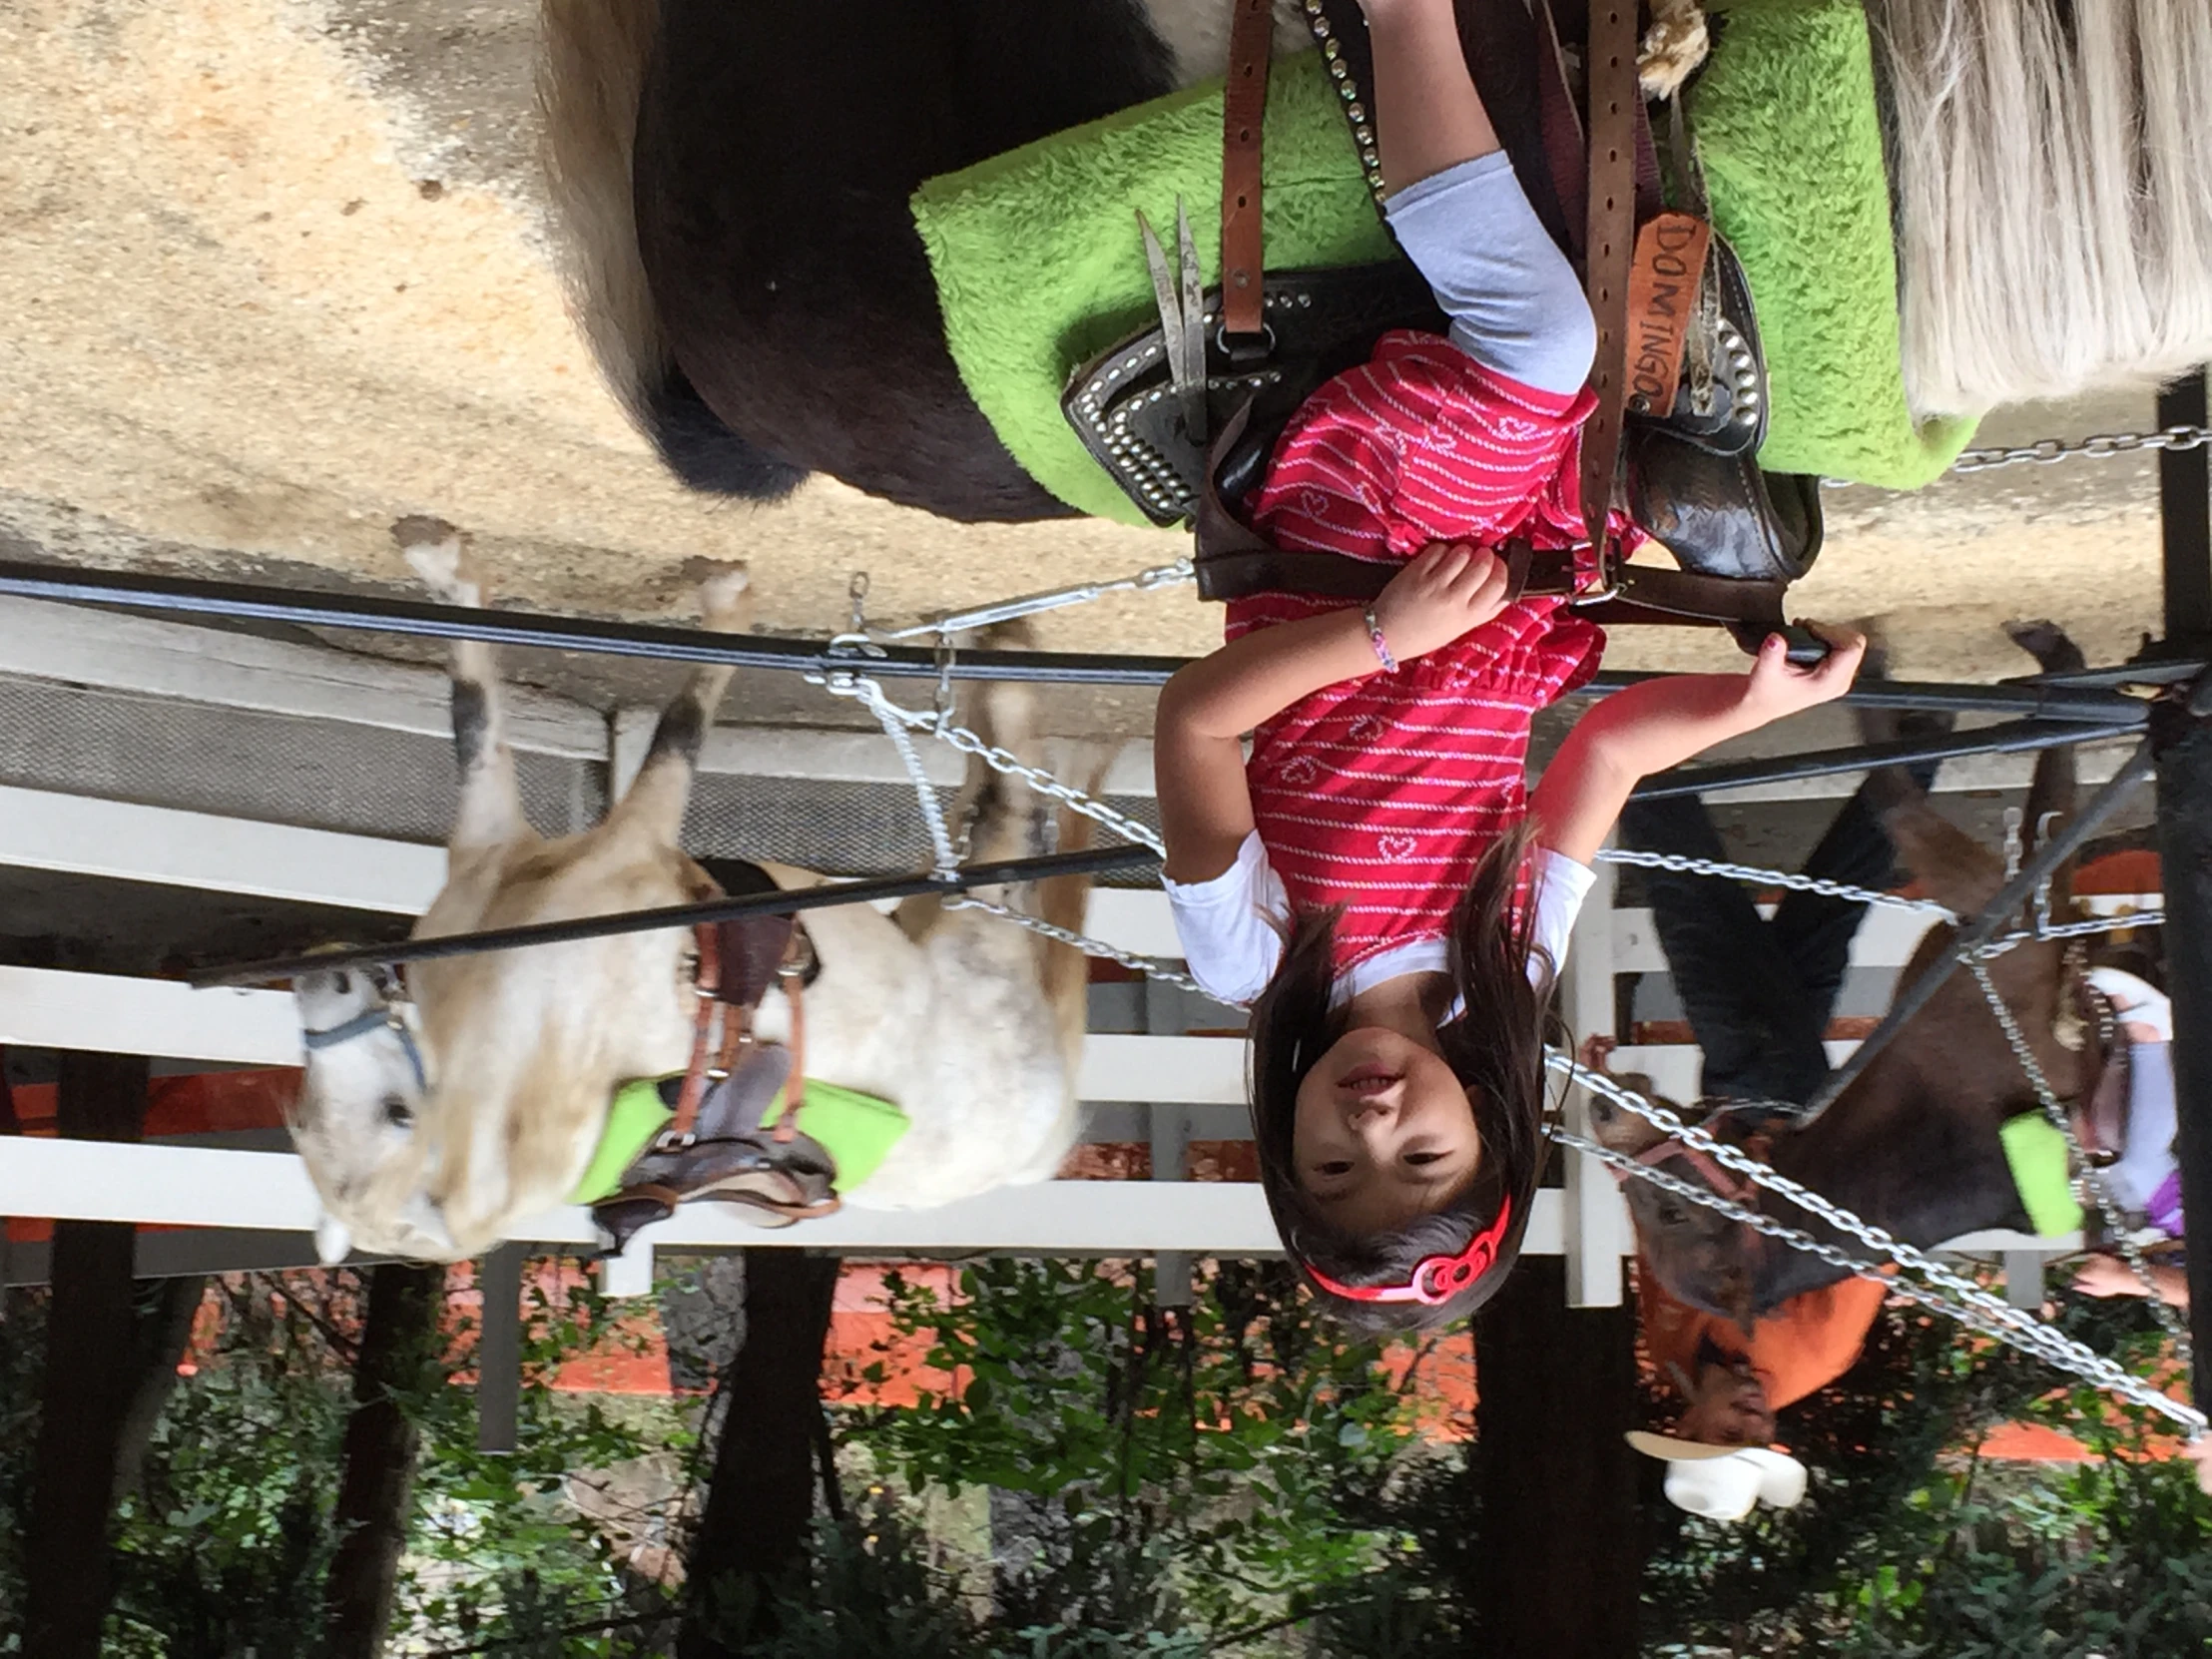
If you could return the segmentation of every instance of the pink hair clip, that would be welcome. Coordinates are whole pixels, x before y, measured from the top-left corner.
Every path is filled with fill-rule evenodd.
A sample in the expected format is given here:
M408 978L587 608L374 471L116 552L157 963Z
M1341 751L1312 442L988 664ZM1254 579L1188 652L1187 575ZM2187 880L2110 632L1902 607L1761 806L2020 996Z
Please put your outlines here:
M1438 1307L1472 1286L1494 1265L1500 1243L1513 1213L1509 1195L1502 1201L1497 1218L1456 1256L1434 1256L1423 1259L1415 1268L1408 1284L1392 1286L1347 1286L1311 1268L1306 1270L1315 1283L1331 1293L1350 1300L1369 1303L1416 1303Z

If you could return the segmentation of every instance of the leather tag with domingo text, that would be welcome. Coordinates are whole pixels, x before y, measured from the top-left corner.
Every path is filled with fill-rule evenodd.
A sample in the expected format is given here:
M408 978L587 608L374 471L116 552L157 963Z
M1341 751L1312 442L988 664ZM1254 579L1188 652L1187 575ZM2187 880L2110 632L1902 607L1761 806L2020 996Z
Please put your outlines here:
M1710 229L1705 221L1682 213L1661 213L1638 231L1628 291L1628 407L1640 414L1662 418L1671 412L1678 390L1685 347L1709 245Z

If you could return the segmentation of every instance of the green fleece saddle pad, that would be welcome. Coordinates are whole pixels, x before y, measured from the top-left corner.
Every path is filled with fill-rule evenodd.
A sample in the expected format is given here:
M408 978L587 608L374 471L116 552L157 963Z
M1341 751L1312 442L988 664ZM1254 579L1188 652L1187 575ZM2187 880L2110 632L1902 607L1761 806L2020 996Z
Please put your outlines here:
M1915 426L1904 398L1888 195L1867 25L1858 0L1757 0L1733 7L1690 106L1719 228L1732 242L1750 277L1769 365L1772 405L1762 465L1906 489L1938 476L1971 435L1967 421ZM920 186L910 206L934 272L948 344L970 393L1019 463L1050 492L1087 515L1147 522L1066 425L1058 400L1074 368L1157 317L1133 211L1171 237L1178 197L1186 204L1209 286L1218 279L1221 88L1213 82L1062 133ZM1275 270L1356 265L1392 257L1320 55L1306 52L1274 66L1265 127L1266 261Z
M901 1109L879 1098L809 1078L799 1126L830 1153L836 1166L835 1190L851 1191L873 1174L911 1125ZM648 1078L626 1084L616 1091L599 1147L568 1202L588 1205L618 1192L624 1173L675 1115L663 1095L663 1080ZM781 1090L763 1117L764 1126L773 1127L786 1110Z
M2040 1236L2056 1236L2077 1232L2084 1224L2084 1211L2073 1190L2068 1150L2062 1133L2039 1113L2014 1117L2000 1126L1999 1139L2017 1190L2034 1232Z

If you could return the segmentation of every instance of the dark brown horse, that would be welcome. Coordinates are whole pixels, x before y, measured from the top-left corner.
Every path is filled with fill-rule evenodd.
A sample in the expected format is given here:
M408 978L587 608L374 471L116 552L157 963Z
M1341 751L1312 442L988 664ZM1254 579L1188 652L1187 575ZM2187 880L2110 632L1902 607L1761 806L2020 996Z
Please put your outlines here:
M548 0L543 76L553 198L577 308L607 378L673 470L693 487L763 501L786 494L810 471L825 471L870 493L964 521L1029 520L1070 514L1019 467L967 393L945 343L934 284L907 200L921 182L1223 72L1229 9L1225 0ZM1280 6L1279 49L1309 44L1297 5Z
M1916 1247L1926 1248L1974 1231L2030 1226L1997 1136L2003 1122L2038 1106L2031 1086L1972 975L1961 967L1839 1099L1807 1129L1775 1135L1768 1160L1776 1170ZM1845 1278L1842 1271L1633 1178L1626 1185L1640 1249L1671 1294L1709 1312L1748 1321L1805 1292ZM1886 826L1905 864L1933 897L1963 917L1981 910L2005 882L2004 860L1946 820L1902 771L1880 778ZM2085 1083L2090 1059L2058 1040L2064 975L2061 944L2031 940L1993 961L1990 973L2056 1093L2071 1100ZM2027 805L2028 829L2072 807L2076 775L2071 750L2051 749L2039 757ZM1639 1155L1663 1136L1642 1119L1593 1099L1597 1137L1617 1150ZM2014 632L2049 670L2080 667L2079 653L2054 629L2039 625ZM1766 1215L1864 1254L1853 1242L1773 1193L1756 1199ZM1946 924L1932 929L1901 974L1903 986L1944 955L1954 929ZM1695 1184L1708 1185L1688 1156L1676 1155L1658 1167ZM2063 903L2063 873L2053 903Z

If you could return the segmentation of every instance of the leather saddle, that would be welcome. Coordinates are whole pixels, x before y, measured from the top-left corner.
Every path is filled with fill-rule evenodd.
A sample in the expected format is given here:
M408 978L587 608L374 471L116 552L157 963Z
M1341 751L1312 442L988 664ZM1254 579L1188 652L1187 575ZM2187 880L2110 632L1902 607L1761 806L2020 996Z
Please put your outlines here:
M1634 82L1634 8L1591 0L1591 25L1616 35L1585 61L1611 64L1611 83L1588 87L1589 125L1547 0L1458 0L1462 44L1478 88L1539 219L1588 276L1600 329L1597 412L1584 432L1584 492L1595 542L1612 501L1673 552L1681 569L1632 564L1601 548L1599 595L1571 560L1529 558L1515 566L1526 592L1580 594L1594 621L1721 624L1751 650L1770 631L1792 632L1793 657L1817 660L1826 647L1783 623L1781 591L1812 565L1823 536L1817 478L1763 473L1752 457L1765 431L1766 383L1755 309L1743 271L1724 241L1695 215L1665 215L1657 148ZM1239 515L1291 413L1327 378L1368 358L1380 334L1396 327L1441 331L1445 321L1409 261L1336 271L1261 271L1259 138L1264 126L1267 33L1264 0L1236 0L1224 141L1223 283L1200 294L1186 244L1180 306L1155 243L1151 250L1164 322L1126 338L1076 372L1062 410L1091 453L1156 524L1195 523L1201 594L1219 600L1257 591L1301 591L1369 599L1395 566L1322 572L1339 556L1272 551ZM1382 181L1371 123L1372 62L1358 0L1308 0L1307 9L1380 204ZM1674 226L1694 227L1694 283L1663 280L1668 250L1646 241ZM1703 209L1695 162L1678 109L1669 111L1677 189ZM1635 320L1676 312L1656 374L1642 325L1631 361L1629 300L1643 305ZM1588 214L1591 199L1613 205L1612 214Z
M663 1103L674 1109L671 1120L626 1167L617 1192L592 1206L608 1254L620 1254L634 1233L691 1202L727 1203L757 1227L777 1228L837 1211L835 1159L821 1144L796 1128L805 1090L803 993L812 947L793 914L751 916L699 929L700 968L694 1054L685 1075L661 1081ZM772 985L783 984L793 1012L790 1045L761 1042L752 1033L752 1018ZM789 1101L773 1128L763 1122L780 1091Z

